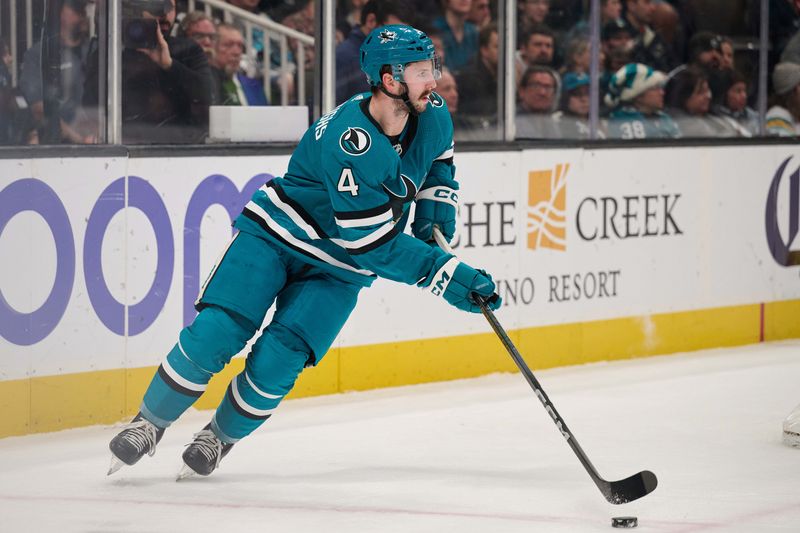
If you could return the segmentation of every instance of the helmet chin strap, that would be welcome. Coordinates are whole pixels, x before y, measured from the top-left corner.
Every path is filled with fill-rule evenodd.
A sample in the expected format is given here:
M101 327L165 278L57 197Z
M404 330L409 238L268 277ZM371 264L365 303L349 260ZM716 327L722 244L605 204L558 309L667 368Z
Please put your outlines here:
M399 95L395 95L387 91L383 84L380 85L379 88L384 94L391 98L395 99L402 100L406 106L410 114L418 117L419 113L413 105L409 99L408 94L408 85L404 82L399 82L405 89L405 91Z

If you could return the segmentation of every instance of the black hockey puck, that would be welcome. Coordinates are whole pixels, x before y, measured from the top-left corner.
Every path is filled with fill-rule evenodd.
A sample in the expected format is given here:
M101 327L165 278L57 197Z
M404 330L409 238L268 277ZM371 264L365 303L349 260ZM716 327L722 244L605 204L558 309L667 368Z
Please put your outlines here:
M633 528L637 527L638 523L637 517L628 516L626 517L616 517L612 518L612 527L619 528Z

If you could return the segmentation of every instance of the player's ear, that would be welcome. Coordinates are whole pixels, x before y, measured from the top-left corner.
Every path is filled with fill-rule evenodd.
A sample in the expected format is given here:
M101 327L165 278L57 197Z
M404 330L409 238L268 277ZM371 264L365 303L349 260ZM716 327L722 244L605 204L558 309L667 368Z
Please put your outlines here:
M396 85L396 81L393 76L390 72L384 72L381 76L381 80L385 88L390 91L394 89Z

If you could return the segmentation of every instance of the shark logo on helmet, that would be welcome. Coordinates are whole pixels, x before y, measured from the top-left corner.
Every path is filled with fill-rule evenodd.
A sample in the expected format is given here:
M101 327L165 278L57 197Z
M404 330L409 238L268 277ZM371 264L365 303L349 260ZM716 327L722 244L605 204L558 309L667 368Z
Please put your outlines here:
M386 30L381 32L379 35L380 43L383 44L392 41L397 37L397 33L393 31L390 31Z

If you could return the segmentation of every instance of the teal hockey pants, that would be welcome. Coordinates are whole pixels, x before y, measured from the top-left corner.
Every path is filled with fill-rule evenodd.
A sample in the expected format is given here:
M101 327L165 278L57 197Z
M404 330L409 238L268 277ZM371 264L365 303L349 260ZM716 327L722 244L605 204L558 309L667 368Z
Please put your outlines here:
M213 431L224 442L233 443L248 435L264 422L293 387L297 377L305 367L317 364L328 350L354 308L361 286L341 280L322 269L302 261L280 247L250 234L240 232L235 236L205 283L197 303L199 312L192 324L181 331L177 342L160 365L145 394L141 407L143 416L159 427L168 427L203 394L211 377L222 369L257 333L269 308L276 303L275 315L256 340L247 356L244 370L233 378L211 422Z

